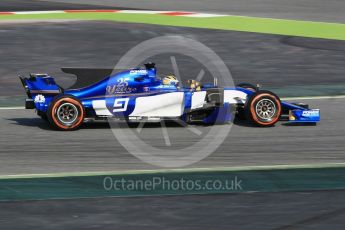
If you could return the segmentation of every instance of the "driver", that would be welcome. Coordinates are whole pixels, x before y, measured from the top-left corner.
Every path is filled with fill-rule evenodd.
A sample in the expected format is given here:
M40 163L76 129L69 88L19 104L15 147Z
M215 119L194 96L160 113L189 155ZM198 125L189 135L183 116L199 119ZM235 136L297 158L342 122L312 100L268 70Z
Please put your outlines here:
M196 91L200 91L201 90L201 86L200 82L199 82L195 80L188 80L188 82L190 85L191 91L196 90Z
M169 76L164 77L162 81L163 83L163 85L173 85L177 86L179 85L179 81L178 80L175 76L171 75L167 75Z

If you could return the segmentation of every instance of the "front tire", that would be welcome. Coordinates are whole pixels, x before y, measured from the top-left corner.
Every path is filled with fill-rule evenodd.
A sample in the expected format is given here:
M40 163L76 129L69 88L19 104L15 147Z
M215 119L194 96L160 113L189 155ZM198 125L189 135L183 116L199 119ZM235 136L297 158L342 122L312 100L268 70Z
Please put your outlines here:
M85 111L83 106L81 102L76 98L72 96L61 96L54 99L51 103L49 107L47 115L49 123L56 129L65 131L69 131L78 129L83 122L85 117Z
M245 110L247 119L254 123L255 125L264 127L273 126L277 121L278 123L282 110L281 103L279 97L273 93L269 91L258 91L250 96L245 106Z

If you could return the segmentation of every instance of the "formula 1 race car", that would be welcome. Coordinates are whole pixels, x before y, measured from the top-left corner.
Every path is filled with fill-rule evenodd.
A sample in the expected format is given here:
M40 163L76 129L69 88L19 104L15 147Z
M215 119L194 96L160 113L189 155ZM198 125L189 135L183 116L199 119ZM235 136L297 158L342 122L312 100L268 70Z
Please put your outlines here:
M36 109L38 115L49 122L55 128L61 130L75 130L85 121L92 119L101 119L114 118L130 122L171 120L178 119L188 123L202 123L206 124L223 123L231 121L235 110L238 117L243 117L258 126L273 126L278 120L286 118L290 122L310 122L317 123L320 119L320 113L318 109L309 109L307 105L303 104L288 103L280 100L278 96L269 91L261 90L254 85L243 83L231 88L218 87L217 82L202 84L194 80L188 80L188 87L180 87L177 78L173 76L167 76L162 79L157 76L154 63L147 63L144 68L131 69L109 76L94 84L76 89L64 89L55 83L54 78L46 74L31 74L29 78L20 77L28 97L25 104L26 109Z

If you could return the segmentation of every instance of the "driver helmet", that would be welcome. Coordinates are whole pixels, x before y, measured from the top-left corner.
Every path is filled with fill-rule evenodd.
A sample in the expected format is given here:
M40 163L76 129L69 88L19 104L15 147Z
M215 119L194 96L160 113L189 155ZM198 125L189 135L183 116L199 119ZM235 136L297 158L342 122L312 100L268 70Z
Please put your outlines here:
M167 75L169 76L164 77L162 81L163 81L163 85L173 85L178 86L179 82L177 78L176 77L172 75Z

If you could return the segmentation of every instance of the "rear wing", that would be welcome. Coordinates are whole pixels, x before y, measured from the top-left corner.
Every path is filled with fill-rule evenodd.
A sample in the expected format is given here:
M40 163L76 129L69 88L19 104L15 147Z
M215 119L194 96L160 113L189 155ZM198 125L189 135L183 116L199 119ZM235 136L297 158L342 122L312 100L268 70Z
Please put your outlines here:
M58 94L62 92L62 89L55 82L54 78L49 76L46 74L30 74L30 78L20 77L22 76L19 77L28 97L32 97L35 94Z
M25 101L25 109L34 109L43 110L43 111L47 109L47 104L45 104L46 100L48 101L55 96L63 92L63 90L55 83L54 79L46 74L30 74L30 78L23 77L19 77L22 84L28 97Z
M26 83L26 81L27 79L21 76L19 76L19 78L23 86L28 97L31 98L32 96L30 92L30 90Z

